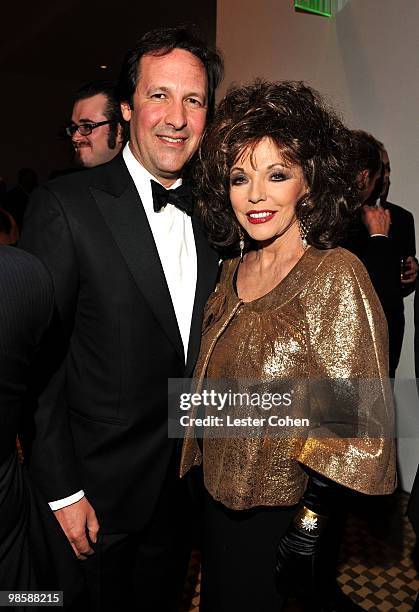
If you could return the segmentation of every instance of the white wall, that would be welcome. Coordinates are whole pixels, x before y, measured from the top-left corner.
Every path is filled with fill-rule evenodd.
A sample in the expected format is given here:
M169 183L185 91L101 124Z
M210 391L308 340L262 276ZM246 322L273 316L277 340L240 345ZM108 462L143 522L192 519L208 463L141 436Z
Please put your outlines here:
M419 0L340 0L337 5L343 8L331 19L294 11L293 0L217 0L217 45L225 54L226 76L221 93L233 82L244 83L258 77L274 80L291 79L304 80L322 92L342 113L350 127L367 130L385 143L392 165L390 200L404 206L414 213L419 236L418 158L419 45L418 41L419 15ZM399 461L403 488L409 491L419 458L419 440L401 439L399 443ZM406 316L406 330L401 362L397 374L400 379L414 377L413 356L413 298L409 297L405 302ZM417 427L419 432L419 400L398 402L397 415L403 423L417 416Z

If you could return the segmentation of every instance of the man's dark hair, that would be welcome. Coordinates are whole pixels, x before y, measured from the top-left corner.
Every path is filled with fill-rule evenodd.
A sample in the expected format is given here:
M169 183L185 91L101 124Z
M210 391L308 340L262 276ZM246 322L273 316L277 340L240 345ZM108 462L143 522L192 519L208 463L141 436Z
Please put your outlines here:
M382 161L381 156L383 145L370 134L361 130L352 130L353 141L355 148L355 163L357 164L358 172L365 170L368 170L369 176L372 177L377 173L381 166Z
M117 89L115 83L107 80L96 80L84 84L75 92L73 104L80 100L86 99L102 93L107 99L107 103L104 110L104 114L107 120L112 121L109 127L108 145L110 149L114 149L116 145L119 124L122 128L123 144L129 139L129 125L123 119L117 94Z
M118 84L119 101L127 101L133 109L133 96L138 82L140 61L144 55L149 54L158 56L165 55L177 48L188 51L197 57L205 67L208 84L208 115L210 119L213 115L215 106L215 91L223 76L223 61L218 51L212 49L195 33L185 26L180 26L171 28L161 28L148 32L141 37L134 48L126 54L121 71Z
M207 129L202 140L196 172L197 195L200 213L211 244L229 255L239 244L239 226L230 202L230 171L237 159L248 154L252 157L255 147L265 139L271 140L286 163L300 165L309 191L296 203L296 216L304 221L308 229L307 242L318 248L330 248L339 244L346 226L360 205L359 191L352 157L353 153L351 131L345 127L332 109L327 106L318 92L301 82L287 81L277 83L257 81L255 83L230 90L218 106L214 120Z

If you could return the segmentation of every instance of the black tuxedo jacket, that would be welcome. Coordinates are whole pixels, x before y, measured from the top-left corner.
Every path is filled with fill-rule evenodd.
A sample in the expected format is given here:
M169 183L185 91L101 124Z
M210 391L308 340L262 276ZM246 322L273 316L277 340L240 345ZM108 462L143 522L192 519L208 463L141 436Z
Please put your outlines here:
M386 206L390 211L391 217L391 223L389 237L393 244L393 248L400 260L403 256L405 258L409 256L415 257L416 251L415 231L414 220L412 213L400 206L387 201ZM407 286L402 285L401 291L404 298L415 290L415 283Z
M95 509L103 532L124 532L141 529L150 517L172 466L178 444L167 436L168 378L191 376L199 350L202 314L205 303L215 284L217 272L217 256L209 247L197 220L192 219L197 255L198 276L186 368L182 342L165 277L141 201L121 155L109 163L47 183L34 193L28 206L20 246L36 255L46 264L54 279L58 324L56 339L61 335L65 344L64 358L40 396L36 416L36 433L32 456L32 472L39 481L50 501L63 498L82 488Z

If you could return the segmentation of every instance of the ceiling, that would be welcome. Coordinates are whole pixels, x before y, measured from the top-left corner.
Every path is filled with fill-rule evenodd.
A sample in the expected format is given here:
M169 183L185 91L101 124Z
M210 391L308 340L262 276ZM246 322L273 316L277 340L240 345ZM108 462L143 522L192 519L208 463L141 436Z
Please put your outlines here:
M101 78L116 78L125 53L144 32L159 26L177 25L181 23L196 24L204 37L211 43L215 42L216 0L185 0L174 2L162 0L123 3L107 0L44 0L13 2L9 0L8 4L2 7L2 33L0 39L0 72L22 75L41 76L51 79L81 82ZM106 70L101 70L100 65L108 65Z

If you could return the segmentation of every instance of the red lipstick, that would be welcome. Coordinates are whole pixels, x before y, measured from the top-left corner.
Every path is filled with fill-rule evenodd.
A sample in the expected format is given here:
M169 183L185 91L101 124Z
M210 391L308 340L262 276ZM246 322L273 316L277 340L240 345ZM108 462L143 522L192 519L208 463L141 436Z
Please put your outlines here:
M258 224L265 223L269 221L273 218L276 213L275 211L267 210L251 210L246 213L248 219L250 223L254 224Z

